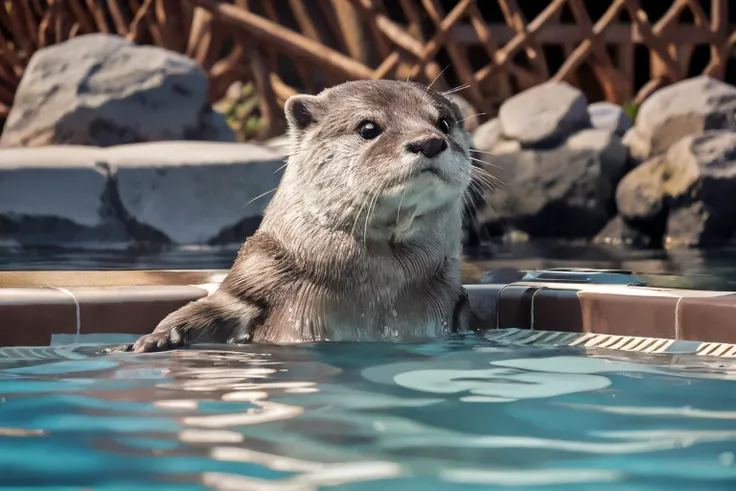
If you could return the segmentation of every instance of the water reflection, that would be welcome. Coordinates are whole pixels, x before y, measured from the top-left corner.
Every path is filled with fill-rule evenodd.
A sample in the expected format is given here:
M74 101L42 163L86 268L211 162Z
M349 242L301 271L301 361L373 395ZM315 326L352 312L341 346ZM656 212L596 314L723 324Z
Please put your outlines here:
M428 344L374 343L327 343L319 345L279 347L257 346L230 348L203 346L162 354L94 356L97 346L77 349L78 360L49 359L17 367L7 358L0 369L0 469L0 486L57 486L129 489L137 487L232 490L406 489L453 490L543 486L557 490L645 490L677 485L677 489L724 489L736 479L735 369L720 361L684 355L642 355L573 348L542 349L456 339Z
M736 288L736 247L707 250L682 249L669 251L659 250L635 250L614 246L544 242L515 244L495 245L469 251L463 264L464 281L470 283L478 282L486 271L506 267L521 269L543 269L561 267L576 267L610 269L627 269L642 273L689 277L697 285L714 285L717 289ZM107 270L184 269L230 269L237 253L237 247L196 247L165 249L142 249L119 251L87 251L11 248L0 248L0 270Z

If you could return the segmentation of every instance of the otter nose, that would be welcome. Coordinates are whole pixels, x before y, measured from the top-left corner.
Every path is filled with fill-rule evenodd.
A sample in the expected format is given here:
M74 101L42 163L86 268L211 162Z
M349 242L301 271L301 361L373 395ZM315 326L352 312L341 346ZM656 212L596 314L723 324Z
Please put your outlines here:
M410 143L407 146L408 151L412 153L421 153L428 158L433 158L439 154L447 148L447 144L444 138L432 137L426 139Z

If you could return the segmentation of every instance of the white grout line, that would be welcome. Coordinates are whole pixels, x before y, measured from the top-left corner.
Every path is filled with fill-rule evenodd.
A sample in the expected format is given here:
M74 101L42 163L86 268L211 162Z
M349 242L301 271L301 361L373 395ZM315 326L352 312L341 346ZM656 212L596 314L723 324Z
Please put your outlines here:
M674 323L675 325L675 339L679 340L683 337L681 336L680 315L680 304L684 297L680 296L676 302L675 315Z
M74 302L76 310L76 336L80 336L81 332L81 311L79 301L71 291L65 288L57 287L49 287L56 290L57 290L70 296Z
M534 330L535 317L534 306L534 300L537 294L545 288L543 285L542 287L534 291L531 298L530 305L530 328L533 332Z

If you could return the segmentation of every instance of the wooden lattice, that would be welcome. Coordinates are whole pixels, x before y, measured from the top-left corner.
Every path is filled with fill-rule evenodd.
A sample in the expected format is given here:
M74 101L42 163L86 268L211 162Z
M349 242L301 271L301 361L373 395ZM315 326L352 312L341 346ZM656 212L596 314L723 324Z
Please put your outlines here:
M581 72L585 67L606 100L620 103L639 102L658 88L691 75L691 62L696 46L709 46L709 60L702 72L723 79L736 38L734 27L728 20L728 0L658 0L669 8L655 23L650 21L639 0L550 0L542 4L544 8L529 16L531 2L523 0L461 0L452 2L436 0L254 0L10 0L0 10L0 118L8 114L16 87L31 55L40 48L83 33L114 32L140 43L154 44L190 55L210 74L212 101L221 98L230 84L238 79L252 82L261 97L259 111L268 123L268 135L282 130L281 106L292 93L317 91L326 86L348 80L368 78L412 78L448 90L462 85L462 95L480 111L491 115L506 97L552 78L582 85ZM650 58L648 81L637 89L636 47L645 47ZM548 54L550 47L561 47L565 60L552 72ZM487 18L494 8L502 17L495 22ZM593 17L591 4L595 2L597 14Z

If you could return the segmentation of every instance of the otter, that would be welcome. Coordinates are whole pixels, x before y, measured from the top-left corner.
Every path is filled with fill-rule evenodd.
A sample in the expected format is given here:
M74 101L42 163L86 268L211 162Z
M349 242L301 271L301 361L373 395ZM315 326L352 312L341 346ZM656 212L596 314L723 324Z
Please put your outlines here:
M456 331L478 331L477 318L472 312L460 276L460 263L464 197L471 180L470 135L463 129L461 112L456 104L438 92L417 82L385 80L350 81L327 89L316 95L293 95L284 103L291 150L282 179L266 210L258 230L245 241L225 279L213 294L188 304L165 317L152 333L142 336L135 343L110 350L144 352L165 350L201 342L226 343L295 343L350 340L415 339L441 336Z

